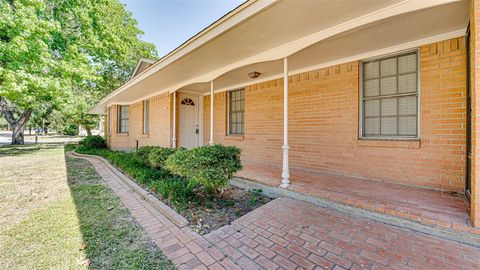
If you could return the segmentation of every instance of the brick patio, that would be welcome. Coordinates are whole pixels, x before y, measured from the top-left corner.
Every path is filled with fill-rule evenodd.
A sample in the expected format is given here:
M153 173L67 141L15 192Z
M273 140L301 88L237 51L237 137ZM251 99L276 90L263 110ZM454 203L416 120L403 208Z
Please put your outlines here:
M361 218L351 216L323 208L307 203L284 198L277 199L251 212L228 225L205 236L200 236L187 227L179 228L160 212L130 190L105 164L94 158L84 158L92 163L104 180L120 198L136 219L151 236L159 248L182 269L370 269L480 269L480 249L470 246L410 231Z
M362 179L351 177L297 169L291 169L290 172L292 181L288 189L344 204L398 217L404 218L424 224L449 228L459 231L480 234L480 228L473 228L469 216L465 196L457 193L455 194L385 182ZM281 179L281 168L246 161L242 161L244 168L237 176L257 181L272 186L279 186Z

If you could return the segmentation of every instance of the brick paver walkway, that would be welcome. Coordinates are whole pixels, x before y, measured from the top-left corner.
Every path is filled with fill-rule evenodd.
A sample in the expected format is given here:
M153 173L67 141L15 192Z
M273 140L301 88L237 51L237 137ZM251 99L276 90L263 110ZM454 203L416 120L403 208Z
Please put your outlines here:
M310 204L285 198L279 198L257 209L238 219L231 224L223 227L203 237L197 234L188 228L179 228L158 211L135 194L100 161L94 158L85 158L91 162L105 181L120 198L136 219L146 230L165 254L182 269L480 269L480 249L470 246L421 234L361 218L347 215Z

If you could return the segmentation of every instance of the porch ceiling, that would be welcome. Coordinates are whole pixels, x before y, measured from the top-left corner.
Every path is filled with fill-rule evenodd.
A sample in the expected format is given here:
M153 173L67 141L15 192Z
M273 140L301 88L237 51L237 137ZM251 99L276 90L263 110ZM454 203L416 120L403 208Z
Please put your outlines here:
M172 63L163 65L161 60L129 82L108 96L92 109L91 113L103 113L109 104L129 104L162 92L179 90L204 94L209 91L209 81L214 79L216 91L221 91L280 76L283 70L281 58L289 56L289 70L295 74L310 69L364 58L373 53L379 54L389 50L398 50L400 45L412 47L455 36L460 36L468 25L468 1L431 1L360 1L342 0L340 1L278 1L263 9L236 25L189 52ZM254 70L263 73L258 80L250 79L247 74Z

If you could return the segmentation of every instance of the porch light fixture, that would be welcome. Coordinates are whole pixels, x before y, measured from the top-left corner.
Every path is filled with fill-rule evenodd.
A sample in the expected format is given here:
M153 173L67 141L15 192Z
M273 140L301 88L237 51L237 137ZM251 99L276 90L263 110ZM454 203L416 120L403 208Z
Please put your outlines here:
M258 78L261 74L260 72L254 71L249 73L248 72L248 76L253 79L254 79Z

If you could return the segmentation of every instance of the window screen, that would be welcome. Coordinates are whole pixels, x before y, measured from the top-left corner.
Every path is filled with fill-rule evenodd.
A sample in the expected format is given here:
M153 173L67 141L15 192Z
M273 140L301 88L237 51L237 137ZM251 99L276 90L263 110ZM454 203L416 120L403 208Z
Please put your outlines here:
M363 137L418 137L418 73L417 52L413 52L405 54L371 61L363 62L363 86L362 107L363 127L362 132Z
M149 132L149 100L145 100L144 102L143 100L143 134L148 134Z
M129 123L128 106L119 106L118 115L118 132L121 133L128 133Z
M229 92L229 134L244 134L244 89L240 90L237 90Z
M110 135L112 132L112 126L113 120L111 110L112 107L109 107L108 110L108 134Z

